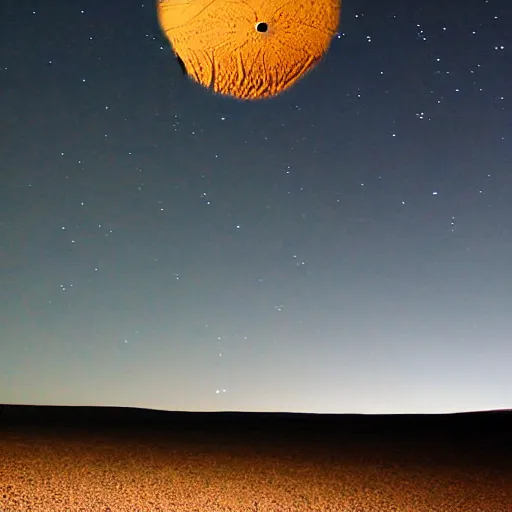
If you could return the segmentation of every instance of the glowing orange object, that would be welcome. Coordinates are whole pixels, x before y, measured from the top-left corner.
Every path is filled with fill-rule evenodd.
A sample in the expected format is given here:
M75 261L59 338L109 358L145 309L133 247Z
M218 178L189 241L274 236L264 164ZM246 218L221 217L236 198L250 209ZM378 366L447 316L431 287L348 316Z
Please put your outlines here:
M159 0L157 6L159 23L177 55L182 61L189 76L205 87L213 89L217 93L247 100L273 97L289 88L316 65L326 53L338 27L342 0Z

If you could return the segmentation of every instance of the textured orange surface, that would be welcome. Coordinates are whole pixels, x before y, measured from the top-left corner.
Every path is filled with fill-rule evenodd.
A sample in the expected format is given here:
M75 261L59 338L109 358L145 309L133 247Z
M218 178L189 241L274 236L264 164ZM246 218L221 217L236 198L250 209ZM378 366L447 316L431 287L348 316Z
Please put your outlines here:
M342 0L160 0L157 6L160 25L176 53L183 61L188 73L194 80L218 93L246 100L269 98L286 90L317 64L327 51L338 26Z
M176 435L151 432L138 434L74 432L55 429L35 432L18 430L10 432L0 429L0 512L306 512L512 512L512 473L505 460L498 464L489 464L484 454L465 457L459 453L451 454L450 446L416 446L405 443L356 443L348 439L336 442L317 440L308 444L230 440L229 436L221 437L189 434L187 439L177 439Z

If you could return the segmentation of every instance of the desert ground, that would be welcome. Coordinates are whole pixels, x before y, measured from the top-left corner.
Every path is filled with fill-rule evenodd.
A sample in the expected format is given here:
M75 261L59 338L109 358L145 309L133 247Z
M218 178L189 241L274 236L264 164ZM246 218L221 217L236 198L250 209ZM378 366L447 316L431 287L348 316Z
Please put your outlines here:
M208 415L176 417L166 413L151 421L133 420L131 411L106 418L96 411L88 417L70 409L50 420L47 411L34 419L7 412L0 417L0 512L108 512L218 512L222 511L269 512L392 512L512 512L512 442L511 415L451 419L385 420L377 418L332 418L314 419Z

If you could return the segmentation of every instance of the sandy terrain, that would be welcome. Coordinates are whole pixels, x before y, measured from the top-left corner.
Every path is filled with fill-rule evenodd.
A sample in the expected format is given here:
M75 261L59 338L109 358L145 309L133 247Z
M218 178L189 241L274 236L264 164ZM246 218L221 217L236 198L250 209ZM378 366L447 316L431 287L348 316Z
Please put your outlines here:
M210 440L197 431L183 436L158 431L127 431L45 427L2 427L0 422L0 512L120 511L212 512L221 511L274 512L289 511L392 512L512 512L512 463L505 456L494 463L485 454L485 447L465 455L461 449L424 443L419 445L408 442L317 439L308 443L277 437L252 435L250 439L213 434Z

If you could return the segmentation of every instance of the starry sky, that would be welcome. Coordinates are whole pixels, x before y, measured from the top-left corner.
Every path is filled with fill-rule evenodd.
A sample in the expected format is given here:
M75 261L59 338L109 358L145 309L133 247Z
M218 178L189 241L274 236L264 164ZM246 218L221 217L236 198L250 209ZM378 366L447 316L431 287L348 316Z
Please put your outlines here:
M192 411L274 411L328 413L418 413L469 411L512 407L512 270L512 64L512 3L508 0L386 0L344 0L339 33L322 63L288 92L268 101L242 102L213 94L184 76L157 22L155 2L96 0L78 2L2 0L0 47L0 402L26 404L113 405Z

